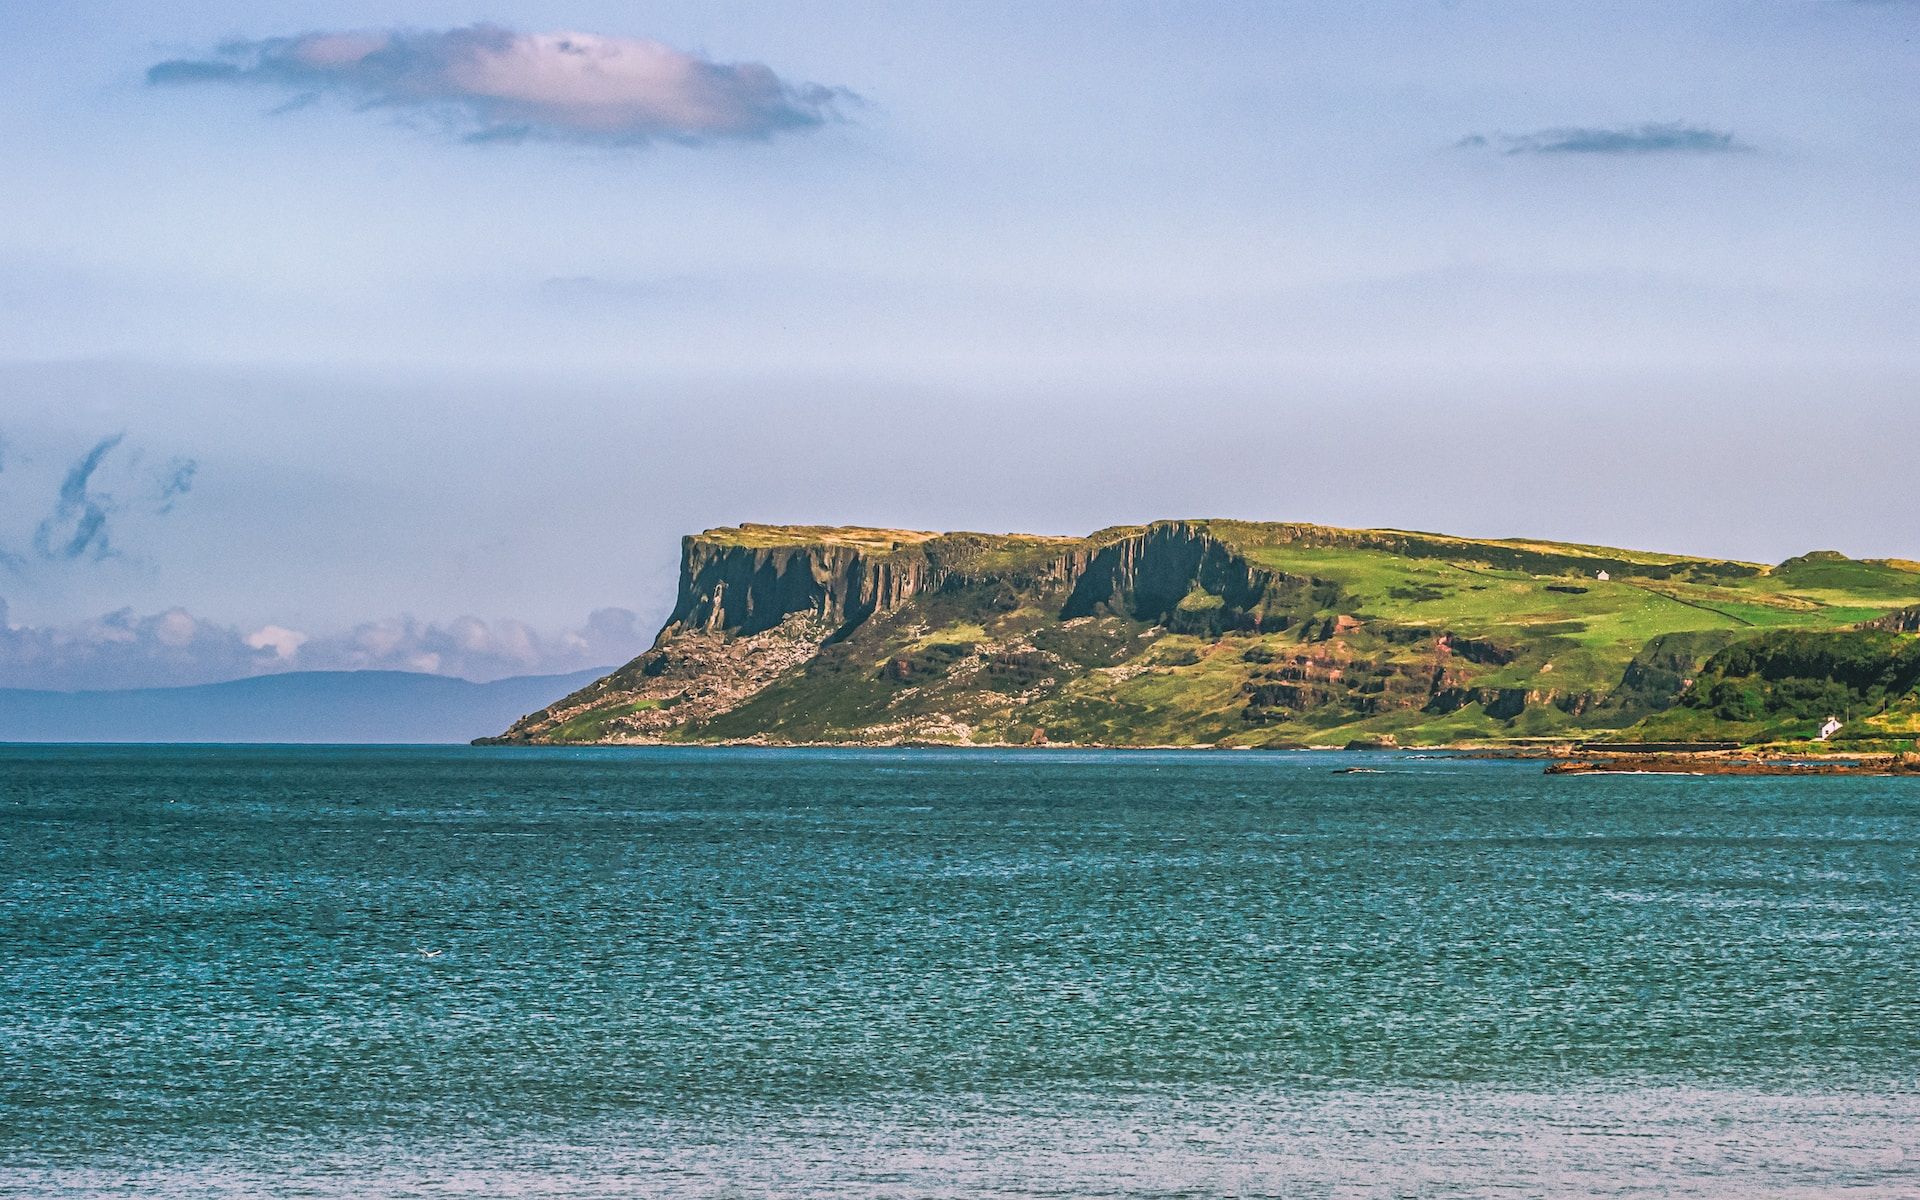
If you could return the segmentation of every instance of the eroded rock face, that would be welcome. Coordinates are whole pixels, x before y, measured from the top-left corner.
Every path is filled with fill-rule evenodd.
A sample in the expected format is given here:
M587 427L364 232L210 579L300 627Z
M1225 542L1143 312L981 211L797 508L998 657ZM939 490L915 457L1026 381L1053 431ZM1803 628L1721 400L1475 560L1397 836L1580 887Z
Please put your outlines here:
M1427 711L1446 712L1469 703L1479 703L1486 714L1496 719L1509 720L1521 714L1527 707L1534 694L1523 688L1478 688L1449 693L1437 698Z
M1896 611L1862 624L1861 629L1874 631L1904 633L1920 633L1920 605Z
M1315 643L1281 660L1267 655L1242 690L1247 699L1241 720L1256 725L1275 723L1309 711L1335 709L1360 717L1399 711L1421 709L1454 678L1446 669L1419 662L1400 662L1378 657L1358 657L1339 643Z
M1063 559L1064 572L1073 588L1062 610L1061 619L1070 620L1104 611L1129 615L1135 619L1215 634L1233 629L1278 631L1340 602L1340 588L1329 582L1270 570L1255 565L1199 525L1187 522L1168 522L1147 527L1144 531ZM1182 607L1195 592L1218 600L1218 604Z
M940 578L919 546L877 552L834 544L762 547L734 545L693 536L684 539L678 601L667 627L669 631L702 631L749 635L771 629L795 613L810 614L836 627L857 624L877 611L888 611L937 586Z
M812 660L833 629L814 614L798 613L770 629L734 636L714 630L664 630L652 649L619 670L517 723L497 741L510 742L536 740L566 729L569 722L596 711L610 713L575 739L609 742L650 740L664 731L709 719L740 706L787 672Z
M964 545L947 546L943 540L877 549L838 545L750 546L712 540L703 535L685 538L678 599L667 627L671 631L710 631L746 635L773 628L793 613L809 613L844 630L941 588L984 577L970 566ZM1068 621L1107 610L1151 622L1194 626L1194 631L1219 633L1229 629L1281 630L1340 603L1340 589L1333 583L1260 568L1195 523L1168 521L1095 547L1080 543L1021 573L1021 584L1068 588L1060 618ZM1181 615L1182 602L1196 592L1219 601ZM1342 616L1332 628L1346 633L1353 618Z
M1466 637L1449 633L1442 636L1441 646L1449 652L1474 663L1488 665L1505 665L1513 661L1519 655L1516 649L1498 644L1491 639Z

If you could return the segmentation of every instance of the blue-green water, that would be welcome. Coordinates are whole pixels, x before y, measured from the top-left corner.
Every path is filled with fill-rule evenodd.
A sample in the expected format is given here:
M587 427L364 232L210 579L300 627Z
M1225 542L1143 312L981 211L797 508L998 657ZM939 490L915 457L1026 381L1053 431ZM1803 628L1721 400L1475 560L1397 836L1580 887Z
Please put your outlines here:
M1485 1195L1920 1196L1920 784L1874 779L1551 778L1536 764L1402 756L1213 753L159 748L0 748L0 1193L43 1195Z

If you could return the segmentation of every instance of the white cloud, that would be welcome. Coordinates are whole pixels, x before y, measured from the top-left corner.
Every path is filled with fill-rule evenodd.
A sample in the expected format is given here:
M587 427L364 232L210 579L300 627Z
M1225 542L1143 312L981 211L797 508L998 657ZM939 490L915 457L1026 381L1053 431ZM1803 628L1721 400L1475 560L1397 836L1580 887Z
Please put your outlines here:
M290 660L305 642L309 640L305 633L270 624L245 636L246 645L255 650L269 650L280 660Z
M760 63L718 63L650 39L571 32L523 33L485 24L440 31L395 30L315 33L225 44L211 57L165 61L149 68L148 82L161 85L261 84L308 96L335 91L365 106L431 112L446 118L471 140L501 142L535 137L628 145L660 140L697 143L721 139L756 139L824 124L851 95L843 89L788 82Z

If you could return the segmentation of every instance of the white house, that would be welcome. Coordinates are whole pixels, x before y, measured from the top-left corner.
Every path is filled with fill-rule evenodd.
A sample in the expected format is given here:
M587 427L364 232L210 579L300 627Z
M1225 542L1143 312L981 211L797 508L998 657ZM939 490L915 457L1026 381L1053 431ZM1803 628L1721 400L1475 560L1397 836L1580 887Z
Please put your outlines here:
M1609 581L1611 577L1609 572L1603 569L1596 572L1596 579L1599 581Z
M1821 727L1817 740L1823 742L1828 741L1842 726L1842 721L1830 715Z

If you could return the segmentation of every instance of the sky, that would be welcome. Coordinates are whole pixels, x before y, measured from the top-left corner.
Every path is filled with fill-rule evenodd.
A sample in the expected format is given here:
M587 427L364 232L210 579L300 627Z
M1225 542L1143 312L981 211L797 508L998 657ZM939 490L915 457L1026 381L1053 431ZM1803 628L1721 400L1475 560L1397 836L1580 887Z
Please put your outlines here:
M0 687L82 688L193 683L286 669L388 667L488 678L617 663L643 649L671 605L681 535L743 520L1073 533L1157 518L1221 516L1556 538L1769 561L1817 548L1920 559L1912 448L1920 431L1920 4L1908 0L1598 3L749 3L70 0L0 7Z

